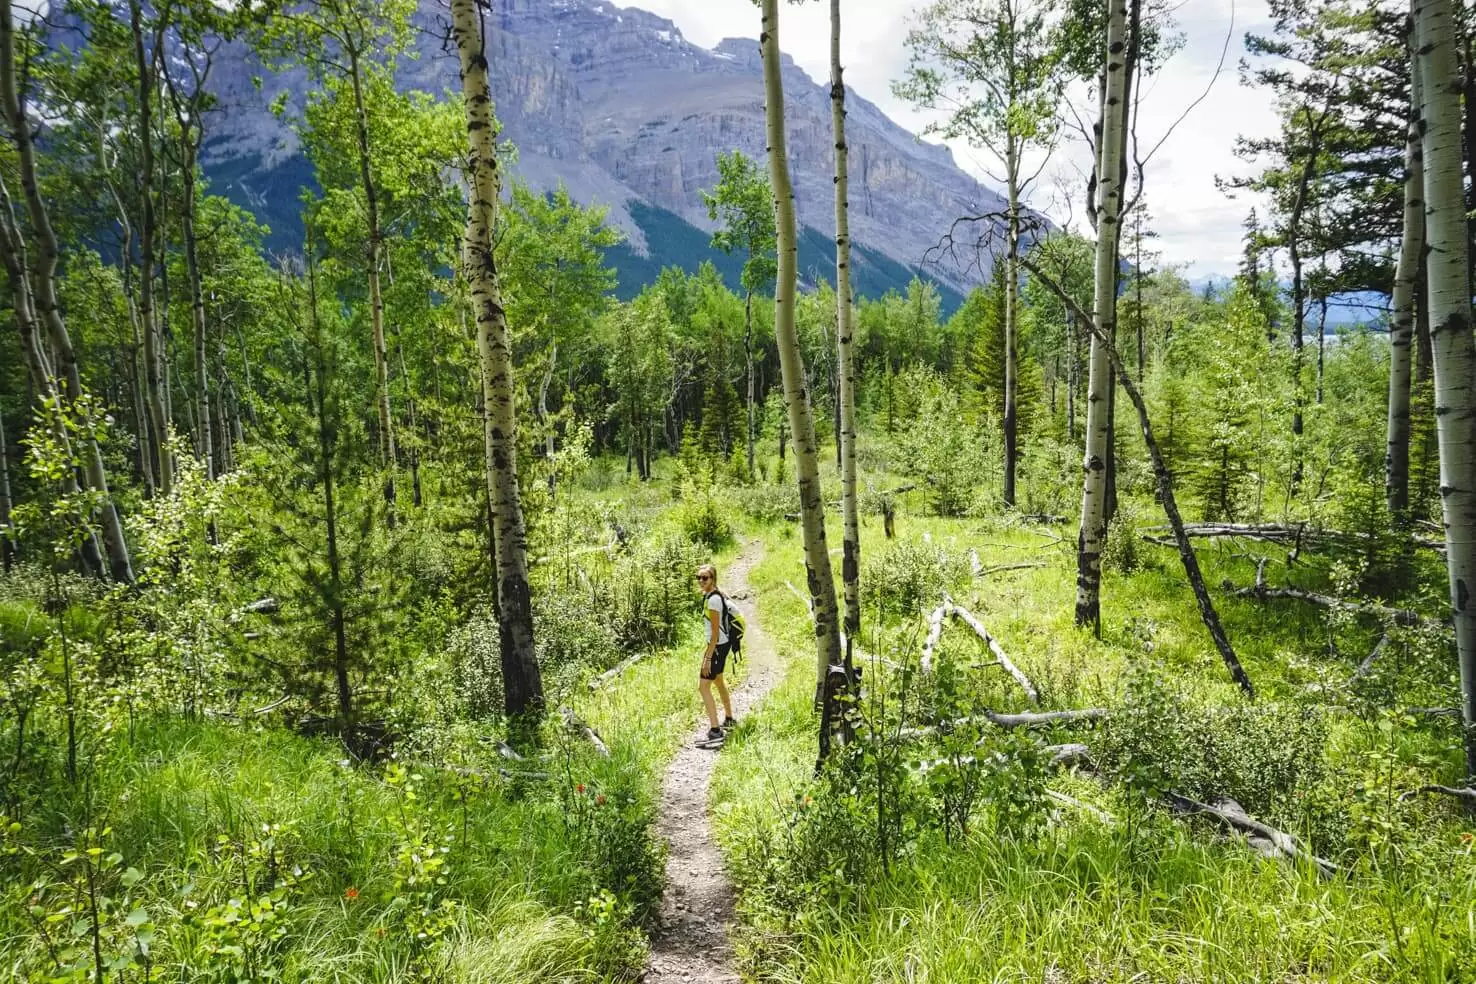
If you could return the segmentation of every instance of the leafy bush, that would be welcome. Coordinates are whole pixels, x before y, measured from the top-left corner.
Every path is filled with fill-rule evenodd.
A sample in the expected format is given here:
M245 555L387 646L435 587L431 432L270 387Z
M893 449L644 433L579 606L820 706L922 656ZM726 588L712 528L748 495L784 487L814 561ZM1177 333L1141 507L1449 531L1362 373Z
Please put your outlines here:
M917 396L918 406L916 415L896 440L897 460L909 475L925 483L930 503L939 516L956 516L964 514L970 506L980 476L990 473L997 433L967 424L959 395L937 373L922 369L910 369L898 385Z
M1229 796L1252 815L1274 821L1299 819L1293 809L1294 798L1316 787L1326 774L1324 756L1328 726L1322 712L1310 706L1267 703L1209 707L1192 703L1185 693L1171 688L1150 670L1139 666L1130 677L1125 704L1108 719L1092 747L1101 764L1118 779L1143 793L1154 794L1171 790L1202 801Z
M1082 481L1082 451L1077 443L1056 440L1041 434L1024 443L1020 451L1017 504L1024 513L1050 515L1070 515L1080 504Z
M628 652L668 645L675 641L682 620L695 615L701 598L693 588L693 572L708 558L706 552L681 532L665 531L655 533L631 552L618 558L607 583L595 585L594 595L603 600L620 649Z
M448 696L455 709L454 718L477 719L500 714L504 707L499 630L495 616L490 609L482 609L450 633L447 644L452 685Z
M890 542L879 554L870 552L862 556L864 569L861 581L864 601L879 608L885 614L909 617L940 600L941 593L949 586L969 576L969 569L965 556L928 543L898 540Z
M755 520L768 523L785 521L786 516L800 512L798 489L795 484L755 484L730 490L727 495L736 510Z
M708 488L687 490L675 510L675 521L689 540L713 550L732 542L732 533L723 502Z

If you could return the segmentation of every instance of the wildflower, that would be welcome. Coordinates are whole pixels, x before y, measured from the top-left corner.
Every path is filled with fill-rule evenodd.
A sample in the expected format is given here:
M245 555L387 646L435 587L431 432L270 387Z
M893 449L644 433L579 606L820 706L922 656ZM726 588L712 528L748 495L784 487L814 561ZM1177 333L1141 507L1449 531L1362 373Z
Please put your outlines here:
M355 887L350 887L345 890L345 898L351 901L356 900L359 896L359 890Z
M584 784L581 783L576 785L576 792L582 796L585 792L586 788Z
M1476 840L1476 834L1469 832L1463 832L1460 836L1462 844L1470 845L1475 838Z
M607 800L605 794L598 794L595 801L597 806L602 806L606 804Z

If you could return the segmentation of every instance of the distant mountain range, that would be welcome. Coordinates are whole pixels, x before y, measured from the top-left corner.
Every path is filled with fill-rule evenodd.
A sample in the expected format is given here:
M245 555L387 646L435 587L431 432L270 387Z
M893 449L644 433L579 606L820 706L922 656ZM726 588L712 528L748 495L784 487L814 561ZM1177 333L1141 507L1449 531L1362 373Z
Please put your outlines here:
M670 20L600 0L494 0L487 21L496 106L506 137L518 146L517 175L539 191L564 183L578 201L606 205L628 242L610 254L628 296L668 264L691 270L711 258L735 286L741 261L714 253L708 245L711 227L699 194L717 183L716 153L736 148L759 160L765 156L762 66L757 40L727 39L710 51L687 42ZM848 95L854 277L859 294L876 296L921 274L939 283L949 309L984 275L967 263L928 262L927 255L960 216L1000 211L1004 201L958 167L947 148L920 141L852 91ZM300 108L310 85L303 69L272 74L242 46L222 51L212 78L219 102L202 160L215 190L250 208L273 229L273 247L294 249L300 240L297 194L313 177L293 133L268 111L279 93ZM786 56L784 62L789 148L801 228L800 273L810 282L833 275L833 146L828 85L818 84ZM418 57L404 61L397 80L403 88L439 93L457 88L456 60L444 46L445 18L438 0L422 0L416 17Z

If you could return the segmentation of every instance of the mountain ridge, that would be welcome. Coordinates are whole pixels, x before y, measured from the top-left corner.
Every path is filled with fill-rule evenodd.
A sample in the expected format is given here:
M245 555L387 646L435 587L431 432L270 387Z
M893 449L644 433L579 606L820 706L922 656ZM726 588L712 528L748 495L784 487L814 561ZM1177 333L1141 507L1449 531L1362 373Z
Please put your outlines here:
M520 150L513 173L538 191L550 191L562 182L579 201L606 206L636 257L664 257L664 243L650 243L651 230L635 217L631 203L665 211L705 233L712 229L700 193L717 183L716 153L734 148L760 160L765 152L762 68L758 41L729 37L710 50L687 41L672 21L635 7L619 7L605 0L494 0L486 20L488 57L496 67L493 96L505 135ZM955 294L981 281L989 266L930 261L928 255L959 216L1001 211L1004 201L958 167L949 148L922 141L886 116L876 105L848 88L852 239L861 252L858 291L899 280L903 271L921 273ZM214 81L219 107L202 161L218 188L277 226L294 224L302 171L296 137L268 108L279 94L299 109L309 88L305 71L273 73L239 44L225 51ZM833 229L833 145L828 84L817 83L786 54L783 61L790 159L801 231ZM398 67L397 85L438 94L456 87L456 63L444 46L444 17L433 0L422 0L415 16L415 56Z

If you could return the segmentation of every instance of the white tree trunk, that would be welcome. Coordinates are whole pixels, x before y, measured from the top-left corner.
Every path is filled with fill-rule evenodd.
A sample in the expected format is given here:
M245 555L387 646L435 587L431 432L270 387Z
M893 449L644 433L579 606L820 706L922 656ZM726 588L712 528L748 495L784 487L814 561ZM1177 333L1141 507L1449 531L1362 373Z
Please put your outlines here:
M1476 610L1471 593L1476 586L1476 347L1473 343L1466 221L1462 173L1461 81L1454 42L1456 36L1452 0L1415 0L1413 7L1423 91L1423 141L1431 328L1441 492L1453 617L1459 661L1468 776L1476 776Z
M1405 165L1403 234L1396 272L1393 296L1393 317L1390 341L1390 364L1386 456L1386 498L1388 511L1396 519L1403 516L1408 508L1411 379L1416 297L1424 245L1424 167L1420 117L1422 94L1418 58L1410 38L1412 93Z
M775 330L791 431L793 435L809 590L814 603L814 618L817 647L817 701L821 696L829 667L841 665L835 586L826 541L824 506L818 471L818 452L809 393L795 325L795 305L797 286L797 238L795 209L786 148L784 100L781 73L778 12L779 0L763 0L761 43L765 79L767 136L771 180L776 212L778 265Z
M1122 206L1123 137L1126 114L1126 48L1127 0L1108 0L1105 77L1101 125L1097 140L1097 240L1095 256L1095 296L1094 327L1090 347L1083 495L1078 546L1078 576L1075 624L1100 629L1101 555L1106 535L1107 477L1110 435L1110 390L1113 384L1112 366L1102 341L1115 335L1118 246Z
M860 554L856 446L855 393L857 380L855 363L850 258L851 247L848 218L848 146L845 130L845 89L840 53L841 29L841 0L831 0L831 84L832 118L835 141L835 186L838 328L838 394L840 425L842 500L844 527L842 573L846 608L844 625L847 644L847 666L860 628L859 573Z
M1003 500L1006 506L1013 507L1016 499L1016 480L1018 447L1017 416L1018 364L1018 289L1019 275L1018 262L1020 235L1020 191L1018 173L1020 167L1018 138L1011 134L1006 156L1008 209L1004 332L1005 366L1003 428L1005 462L1004 467Z
M17 85L13 2L0 0L0 105L17 152L22 190L40 260L32 272L37 327L44 327L55 354L62 364L59 369L69 400L76 401L81 395L80 373L71 341L63 319L55 290L55 271L59 258L59 244L39 189L30 126ZM106 546L110 573L117 582L132 583L134 578L129 551L120 518L111 497L101 450L94 435L79 435L84 444L77 453L87 485L102 498L99 511L104 542ZM17 247L24 246L17 233Z
M452 0L453 31L459 50L462 87L470 141L468 164L470 196L464 259L475 311L485 405L485 435L489 500L493 505L498 612L506 710L510 718L521 719L528 729L542 713L544 701L540 672L535 656L531 600L526 561L526 536L516 471L516 425L510 333L501 297L493 244L500 189L485 44L476 0Z
M355 102L357 142L361 186L365 196L369 239L366 248L366 269L369 289L372 338L376 372L377 406L380 435L380 449L388 471L385 488L389 522L392 527L396 519L396 473L398 457L391 403L387 344L384 323L384 308L380 272L383 235L380 222L377 192L372 177L367 115L362 84L362 67L355 52L350 58L350 72Z

